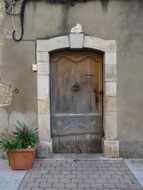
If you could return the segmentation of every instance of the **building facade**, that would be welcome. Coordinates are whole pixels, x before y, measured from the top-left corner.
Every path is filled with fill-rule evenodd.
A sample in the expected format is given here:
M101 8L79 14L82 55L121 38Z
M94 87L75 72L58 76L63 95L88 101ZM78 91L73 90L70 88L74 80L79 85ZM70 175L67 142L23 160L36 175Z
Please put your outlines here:
M51 2L42 0L34 1L7 1L7 3L1 0L0 7L0 95L0 132L2 135L12 130L17 120L24 122L31 128L38 127L38 130L40 142L38 150L38 157L45 158L53 152L58 153L102 153L106 157L143 157L143 141L142 137L143 131L142 120L143 107L142 103L143 91L142 87L143 77L142 71L143 69L143 23L142 19L143 13L143 4L142 0L115 0L103 1L97 0L82 2Z

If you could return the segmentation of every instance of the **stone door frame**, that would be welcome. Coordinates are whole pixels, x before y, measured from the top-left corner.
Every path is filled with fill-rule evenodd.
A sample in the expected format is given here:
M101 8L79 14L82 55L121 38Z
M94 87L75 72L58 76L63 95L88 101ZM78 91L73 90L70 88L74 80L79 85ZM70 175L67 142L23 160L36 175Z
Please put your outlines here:
M85 35L84 33L69 33L71 34L55 37L48 39L37 40L37 47L36 51L37 63L37 91L38 113L38 129L40 142L38 150L38 157L43 158L47 158L52 151L51 127L50 120L50 53L53 51L58 51L64 49L81 49L86 48L93 50L100 51L104 53L103 64L103 124L104 136L102 142L103 155L106 157L119 157L119 141L117 138L117 108L116 104L117 100L117 74L116 67L117 63L116 52L116 41L112 40L105 40L92 36Z

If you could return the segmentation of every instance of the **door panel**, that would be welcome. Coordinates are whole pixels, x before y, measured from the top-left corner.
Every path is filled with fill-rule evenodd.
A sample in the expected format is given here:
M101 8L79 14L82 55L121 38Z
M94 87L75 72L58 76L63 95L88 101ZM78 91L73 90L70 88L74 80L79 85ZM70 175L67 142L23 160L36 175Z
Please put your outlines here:
M102 55L98 53L85 51L81 52L73 51L66 51L62 52L51 54L51 113L53 145L53 151L59 153L57 152L70 153L86 153L101 152L101 139L103 134L102 123L102 97L101 93L102 89Z
M101 117L97 114L76 114L68 115L64 114L59 115L55 115L52 120L52 124L53 128L52 132L53 136L58 136L56 135L63 136L81 134L85 134L89 133L91 134L93 133L100 134L102 130L101 129Z

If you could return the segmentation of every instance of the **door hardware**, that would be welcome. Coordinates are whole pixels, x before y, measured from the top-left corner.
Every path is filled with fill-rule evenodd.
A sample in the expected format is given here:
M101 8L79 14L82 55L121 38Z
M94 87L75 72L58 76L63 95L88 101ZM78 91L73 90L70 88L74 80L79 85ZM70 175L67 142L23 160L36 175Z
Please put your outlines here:
M74 92L78 92L80 89L80 87L78 83L76 81L75 83L72 87L72 89Z
M99 96L103 95L103 91L97 91L96 89L94 90L95 96L95 102L98 103L99 101Z
M95 75L93 74L86 74L83 76L88 77L93 77Z

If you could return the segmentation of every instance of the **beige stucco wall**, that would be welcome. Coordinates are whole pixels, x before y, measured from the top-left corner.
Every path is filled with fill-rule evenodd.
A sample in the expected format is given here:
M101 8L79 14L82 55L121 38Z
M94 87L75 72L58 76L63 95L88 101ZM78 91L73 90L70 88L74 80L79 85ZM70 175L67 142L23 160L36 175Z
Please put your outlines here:
M117 40L117 73L118 77L117 82L118 89L117 100L117 111L118 137L121 143L120 153L124 155L130 145L130 144L126 147L124 146L125 141L134 142L132 146L138 144L138 140L142 143L143 125L143 119L142 115L143 111L143 103L142 99L143 95L143 87L142 89L143 79L142 75L143 67L142 61L143 59L143 10L143 0L110 0L108 4L107 10L103 9L100 1L96 0L95 1L86 3L79 3L72 7L67 5L51 4L43 2L32 2L27 4L25 14L25 23L24 25L25 33L23 41L17 43L12 40L11 36L13 29L11 17L6 15L0 27L0 33L2 33L4 37L4 41L2 50L0 76L3 81L12 85L13 89L18 89L20 93L13 93L13 100L12 105L5 108L0 108L0 118L3 118L0 123L0 127L11 128L12 124L18 119L25 119L31 127L37 125L37 108L36 99L37 95L36 78L36 73L32 72L31 66L35 61L35 40L37 39L50 38L54 36L62 35L70 32L71 27L78 23L82 24L84 32L89 35L98 37L107 40ZM19 17L14 17L15 23L19 30Z

